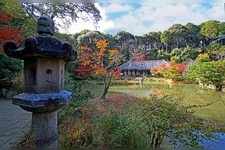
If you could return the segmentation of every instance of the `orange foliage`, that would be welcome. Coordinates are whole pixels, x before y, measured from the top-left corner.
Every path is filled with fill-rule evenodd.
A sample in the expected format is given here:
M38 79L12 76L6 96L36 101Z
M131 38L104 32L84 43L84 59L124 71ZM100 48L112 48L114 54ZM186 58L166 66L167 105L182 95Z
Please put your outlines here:
M179 73L183 74L186 69L186 66L188 66L184 63L176 63L172 61L168 64L170 65L166 65L165 63L158 64L160 65L154 67L154 68L151 69L151 73L157 75L162 75L165 71L173 68L177 68L179 72Z
M82 46L80 47L82 51L83 50L91 51L92 49L87 46Z
M81 51L82 49L80 56L79 61L81 64L81 66L87 66L91 67L96 74L97 75L103 75L110 74L112 73L110 70L106 70L106 68L104 62L104 55L105 57L108 53L109 59L111 59L115 56L119 54L119 51L115 49L107 49L108 43L106 40L98 39L92 39L97 47L98 49L96 50L91 48L87 46L81 46ZM119 72L117 71L115 72L114 73L116 75L112 75L116 77ZM113 63L110 63L109 61L109 63L107 66L113 65Z
M177 68L179 72L180 73L184 73L185 70L187 65L185 64L187 63L176 63L172 61L171 61L167 67L166 69L175 68Z
M109 55L111 58L119 54L119 51L114 49L109 51Z
M105 68L101 67L97 67L99 68L96 68L95 73L96 71L96 75L102 75L106 73L106 72Z
M96 45L100 50L101 51L103 51L103 53L106 49L108 44L106 40L101 40L103 39L97 40L99 39L94 39L94 41Z
M198 54L197 59L201 59L208 58L209 57L208 53L200 53L202 54Z
M86 66L90 65L90 61L86 59L84 61L83 59L83 64L81 65Z
M151 69L151 73L157 75L163 74L163 71L164 73L167 68L167 65L164 63L160 63L160 64Z

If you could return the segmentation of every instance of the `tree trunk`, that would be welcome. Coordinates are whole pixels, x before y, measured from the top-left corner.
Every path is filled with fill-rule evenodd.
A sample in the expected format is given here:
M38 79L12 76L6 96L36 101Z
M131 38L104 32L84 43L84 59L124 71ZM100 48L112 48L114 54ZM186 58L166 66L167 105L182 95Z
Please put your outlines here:
M104 77L104 88L101 98L104 99L105 99L108 92L108 90L110 86L112 78L114 71L111 75Z
M104 99L105 99L108 92L109 86L108 86L104 88L101 98Z

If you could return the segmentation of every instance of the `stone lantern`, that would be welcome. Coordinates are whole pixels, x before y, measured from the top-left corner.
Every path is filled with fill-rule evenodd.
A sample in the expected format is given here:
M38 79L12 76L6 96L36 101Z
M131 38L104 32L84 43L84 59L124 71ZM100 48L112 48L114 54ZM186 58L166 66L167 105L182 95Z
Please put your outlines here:
M57 147L58 142L57 121L57 110L63 106L69 103L72 93L68 91L64 90L64 61L74 61L77 57L77 52L73 48L71 44L67 43L62 43L59 39L52 37L54 30L54 22L49 16L43 16L38 19L37 26L37 31L39 35L34 37L30 37L26 39L18 46L12 42L8 42L4 44L4 51L8 56L24 60L24 93L19 94L13 97L12 103L19 106L25 110L32 112L32 125L34 132L35 139L35 143L36 147Z

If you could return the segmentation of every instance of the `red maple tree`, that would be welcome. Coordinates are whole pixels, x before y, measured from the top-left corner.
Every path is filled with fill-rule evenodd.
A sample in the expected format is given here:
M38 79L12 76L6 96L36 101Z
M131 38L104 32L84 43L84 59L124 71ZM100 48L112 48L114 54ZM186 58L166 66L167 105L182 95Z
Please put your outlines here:
M155 75L159 76L163 74L163 71L164 73L167 68L167 64L163 63L160 63L160 64L152 68L151 71L152 74Z
M91 66L86 65L82 65L82 64L78 66L75 70L75 75L77 79L87 79L92 74L94 70Z
M81 46L81 53L79 58L80 66L81 68L86 66L91 67L92 71L97 75L99 75L103 76L104 87L103 92L101 98L105 98L108 91L109 87L111 83L112 78L117 77L120 75L121 71L116 68L119 64L121 59L121 55L118 50L114 49L109 49L108 47L108 43L106 40L98 39L92 39L96 46L96 49L88 47L89 46Z
M186 63L176 63L172 61L168 64L168 65L164 63L162 63L158 65L151 69L151 73L155 75L162 76L164 75L164 73L169 71L170 70L177 70L178 75L179 74L183 74L185 72L187 64L186 66Z
M178 68L179 72L179 73L183 74L185 72L187 64L186 66L186 63L180 63L170 62L169 66L167 67L170 68L174 68L172 67Z
M21 37L21 32L19 28L12 27L10 24L10 22L13 18L14 17L10 14L5 13L1 12L0 13L0 53L4 52L3 51L3 45L5 42L12 41L16 43L17 43L21 42L22 38Z

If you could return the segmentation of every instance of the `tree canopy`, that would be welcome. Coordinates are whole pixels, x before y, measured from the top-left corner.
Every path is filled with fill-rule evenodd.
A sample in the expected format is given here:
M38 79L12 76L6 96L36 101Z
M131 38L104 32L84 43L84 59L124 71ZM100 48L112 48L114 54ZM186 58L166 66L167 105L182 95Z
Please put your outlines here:
M1 6L3 11L11 14L15 17L14 22L15 23L23 29L23 33L24 37L30 36L36 34L36 22L38 18L42 15L47 15L54 19L56 26L56 30L60 27L66 29L67 29L72 22L76 22L78 18L79 18L85 21L91 21L96 25L101 19L100 11L98 10L94 4L88 3L2 3Z
M208 21L203 23L201 29L200 33L205 36L209 38L216 38L214 37L218 36L219 32L219 21L211 20Z
M26 14L30 17L36 19L42 15L47 15L51 17L53 19L57 18L61 20L63 23L63 25L67 25L67 26L73 21L77 21L78 18L80 18L85 21L92 20L96 25L101 18L100 11L96 8L94 4L90 3L22 3L22 9L25 10Z

